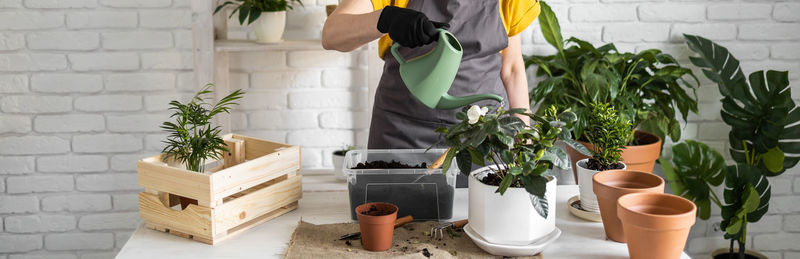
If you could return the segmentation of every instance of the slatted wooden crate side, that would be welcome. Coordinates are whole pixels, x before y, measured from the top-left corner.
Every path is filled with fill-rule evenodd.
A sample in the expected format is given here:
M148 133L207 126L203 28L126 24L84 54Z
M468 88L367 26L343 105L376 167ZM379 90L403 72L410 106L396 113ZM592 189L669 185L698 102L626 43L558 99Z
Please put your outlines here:
M168 166L167 164L162 162L162 154L137 161L138 181L139 186L148 189L166 192L177 195L198 200L202 204L207 204L212 201L211 178L208 174L203 174L186 170L182 168Z
M198 237L210 240L213 238L213 233L216 232L212 223L213 213L212 208L191 204L184 210L175 210L164 205L157 195L145 192L139 192L139 199L140 217L145 220L145 224L151 227L159 227L161 231L168 229L171 231L177 231Z
M246 162L225 169L217 172L211 175L212 196L212 200L219 200L230 195L284 175L300 171L301 156L299 147L266 141L253 138L245 137L233 134L233 138L245 140L244 149ZM259 154L255 156L250 156L253 154Z
M265 183L265 187L256 190L241 197L225 202L220 206L216 207L214 211L214 222L218 233L226 231L246 222L257 218L263 215L295 202L302 198L302 187L301 182L302 176L298 175L291 175L293 176L281 177Z

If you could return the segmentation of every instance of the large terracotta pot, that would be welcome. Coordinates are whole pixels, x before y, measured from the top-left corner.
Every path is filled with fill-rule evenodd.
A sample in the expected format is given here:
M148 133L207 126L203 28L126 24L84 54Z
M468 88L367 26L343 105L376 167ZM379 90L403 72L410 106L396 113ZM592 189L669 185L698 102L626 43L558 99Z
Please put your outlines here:
M643 131L636 130L635 137L639 142L648 144L629 146L625 146L621 154L621 160L627 165L627 169L630 170L652 172L656 161L660 156L662 140L656 135ZM589 156L584 155L567 145L566 150L570 158L576 183L579 183L576 164L580 160L589 158ZM595 149L595 146L589 143L582 141L577 141L591 150Z
M360 205L355 209L360 228L361 236L361 242L364 249L371 251L384 251L391 248L395 221L397 216L398 207L392 204L379 202L373 202ZM389 212L382 215L369 215L362 213L370 210L372 208L381 211Z
M530 201L532 196L523 188L508 188L502 196L496 192L497 186L487 185L477 179L483 179L487 173L493 172L488 168L496 168L495 166L478 168L471 173L469 179L469 208L468 213L469 227L481 237L490 243L502 245L529 245L534 241L547 235L555 230L556 208L556 178L554 177L546 183L545 197L550 205L547 218L543 218L534 208Z
M625 243L626 239L622 228L622 224L617 216L617 202L618 198L626 194L642 192L659 193L664 193L664 180L660 177L652 173L639 171L615 170L611 170L598 173L593 176L593 189L598 201L603 224L606 234L611 240L623 243Z
M696 219L696 206L690 201L677 195L658 193L634 193L621 196L618 200L617 207L617 214L622 223L624 234L626 238L630 259L669 259L680 258L689 234L690 229Z
M714 259L718 258L722 259L726 259L728 258L729 248L721 248L714 250L710 255L709 259ZM750 259L767 259L770 258L763 254L756 251L751 250L747 249L749 250L745 250L745 258ZM740 249L736 248L734 250L737 254L739 250ZM735 254L734 258L738 258Z

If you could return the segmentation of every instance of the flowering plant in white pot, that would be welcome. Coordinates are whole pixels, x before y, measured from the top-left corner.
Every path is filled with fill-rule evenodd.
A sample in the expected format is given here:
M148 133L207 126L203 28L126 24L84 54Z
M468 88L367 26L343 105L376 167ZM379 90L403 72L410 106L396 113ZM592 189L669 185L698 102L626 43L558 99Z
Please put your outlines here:
M262 43L273 43L282 41L282 36L285 28L286 18L286 9L293 9L291 4L296 3L303 5L302 0L235 0L231 1L227 1L217 7L214 14L221 11L227 5L236 5L229 17L230 18L238 12L238 19L240 24L244 25L246 20L248 25L255 23L253 28L257 38L257 42Z
M462 173L469 173L469 228L490 243L512 245L526 245L539 238L549 234L555 230L555 213L548 208L555 202L556 178L548 173L553 166L568 168L569 162L566 153L553 145L559 139L578 149L586 149L582 145L573 140L569 128L577 118L574 113L568 111L559 113L555 107L548 108L541 116L529 113L524 109L512 109L508 110L483 108L473 106L456 114L456 118L462 121L447 128L440 128L436 131L445 134L444 143L450 147L445 159L443 171L447 171L453 158ZM518 115L530 117L533 125L527 127ZM473 163L483 167L472 171Z

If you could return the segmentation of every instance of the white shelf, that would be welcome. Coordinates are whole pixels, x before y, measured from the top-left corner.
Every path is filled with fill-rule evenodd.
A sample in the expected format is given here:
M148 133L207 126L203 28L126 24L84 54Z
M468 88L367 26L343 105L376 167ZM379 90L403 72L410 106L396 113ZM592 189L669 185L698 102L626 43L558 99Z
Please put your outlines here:
M214 44L215 46L215 51L220 52L235 52L258 51L272 51L295 50L323 50L320 40L286 40L282 42L276 43L261 44L251 40L215 40Z

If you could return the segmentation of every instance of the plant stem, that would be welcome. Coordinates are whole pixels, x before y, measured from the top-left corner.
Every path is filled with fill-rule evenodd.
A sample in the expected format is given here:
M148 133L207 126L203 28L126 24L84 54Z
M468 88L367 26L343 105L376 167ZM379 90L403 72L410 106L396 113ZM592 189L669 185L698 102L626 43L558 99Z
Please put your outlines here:
M734 253L734 239L731 239L730 242L729 250L729 254L728 258L731 259L733 259Z
M711 194L710 198L717 206L721 208L722 206L720 201L718 197L714 191L710 191L709 193ZM709 190L711 190L711 188L709 185Z

